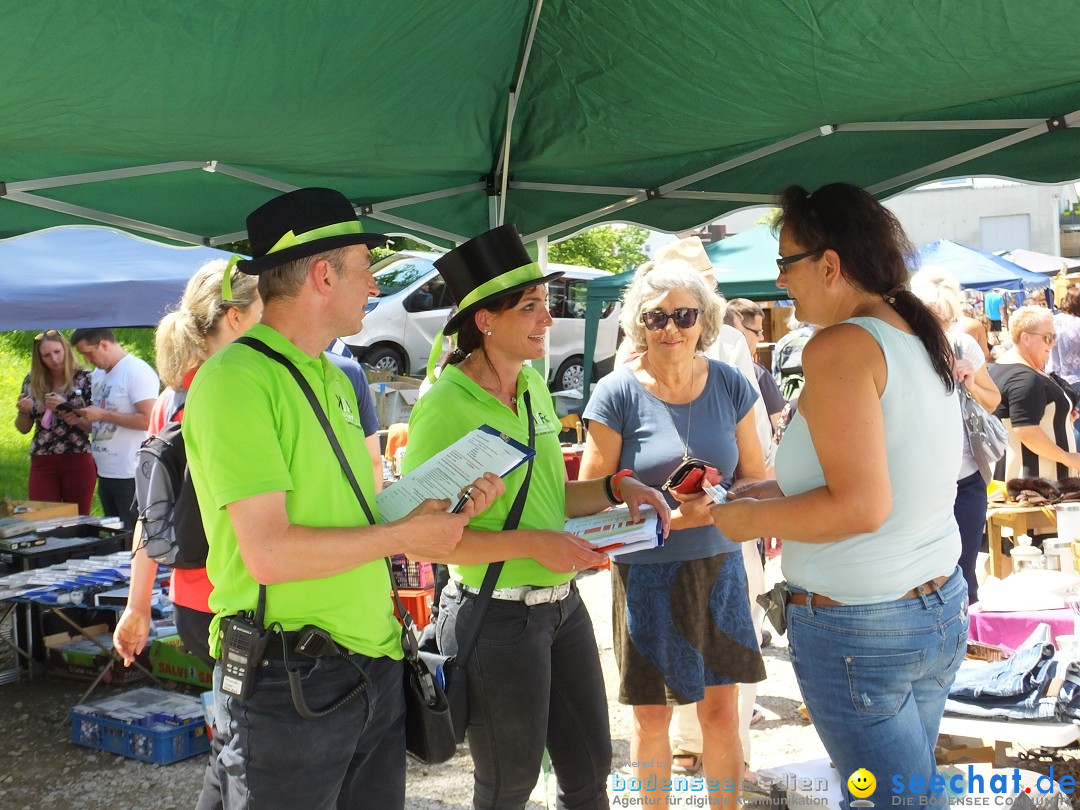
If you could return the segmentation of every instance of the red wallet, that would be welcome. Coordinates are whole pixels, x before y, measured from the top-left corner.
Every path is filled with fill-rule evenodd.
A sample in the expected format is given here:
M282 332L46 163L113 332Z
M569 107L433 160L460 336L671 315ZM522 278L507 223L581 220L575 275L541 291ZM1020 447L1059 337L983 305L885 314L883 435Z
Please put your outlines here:
M691 495L702 491L702 486L705 482L712 486L718 486L722 480L722 476L716 468L699 459L690 458L684 461L674 470L662 487L665 492L669 490L686 495Z

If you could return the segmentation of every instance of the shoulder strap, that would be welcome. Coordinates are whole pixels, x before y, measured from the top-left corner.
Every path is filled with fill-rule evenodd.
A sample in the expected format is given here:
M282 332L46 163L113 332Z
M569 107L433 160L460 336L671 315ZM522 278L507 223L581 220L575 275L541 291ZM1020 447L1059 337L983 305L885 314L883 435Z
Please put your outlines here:
M166 423L176 421L180 421L179 417L184 408L186 403L187 389L182 389L176 392L176 396L173 401L173 406L171 411L166 420Z
M489 564L479 593L475 599L470 623L462 637L454 665L464 668L478 638L481 623L488 609L495 586L503 568L504 560ZM528 461L525 475L514 502L504 523L503 531L516 529L520 521L531 480L535 454ZM528 447L534 450L535 440L535 425L531 403L530 391L526 390L523 397L528 423Z
M323 409L310 385L293 363L287 358L258 339L246 335L238 338L235 342L244 344L262 353L285 367L292 375L303 392L322 427L333 450L370 525L376 525L374 517L336 436ZM266 599L266 586L260 582L256 621L261 627Z
M320 423L350 485L370 524L375 526L376 522L357 480L323 409L308 381L290 360L258 339L248 336L243 336L234 341L251 347L276 361L289 370L306 397Z

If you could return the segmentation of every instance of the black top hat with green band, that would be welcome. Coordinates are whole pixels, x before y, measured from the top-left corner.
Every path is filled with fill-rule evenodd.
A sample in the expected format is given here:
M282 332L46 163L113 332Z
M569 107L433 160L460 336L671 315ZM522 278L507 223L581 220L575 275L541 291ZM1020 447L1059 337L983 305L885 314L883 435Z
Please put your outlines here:
M237 266L242 272L253 275L294 260L351 245L363 244L371 247L384 245L389 237L379 234L365 233L352 205L340 192L325 188L302 188L273 198L250 214L246 221L253 259L237 261Z
M563 272L554 272L546 275L528 253L515 226L507 224L488 231L468 241L436 260L434 264L447 284L459 309L448 321L443 332L449 335L455 334L466 320L485 304L517 291L561 277Z

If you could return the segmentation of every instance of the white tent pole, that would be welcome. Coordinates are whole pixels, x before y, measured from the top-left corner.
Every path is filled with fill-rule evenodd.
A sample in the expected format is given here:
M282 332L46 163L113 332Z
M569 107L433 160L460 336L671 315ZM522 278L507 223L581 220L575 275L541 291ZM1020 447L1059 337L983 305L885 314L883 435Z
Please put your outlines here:
M866 189L876 196L893 189L995 152L1037 137L1045 135L1080 123L1080 110L1069 114L1052 119L1040 121L1037 125L963 152L948 158L875 184Z
M217 173L229 176L259 185L278 190L284 193L296 190L300 187L293 184L281 182L271 178L214 161L210 161L207 165L203 167L206 172Z
M158 236L177 241L198 245L205 245L206 241L203 236L160 226L145 222L51 199L23 193L9 191L5 197L0 198L69 215Z
M206 161L177 161L167 163L92 172L22 181L10 181L6 183L7 192L26 192L50 188L84 184L196 169L202 169L206 166Z
M456 244L466 241L468 237L448 231L436 228L385 212L369 213L363 215L378 220L397 225L449 241Z
M525 77L543 5L543 0L536 0L529 26L525 39L517 75L508 95L506 123L502 147L496 167L496 175L500 180L499 201L495 226L503 224L505 220L506 201L512 131L514 118L521 88Z
M571 230L582 224L598 221L617 211L633 206L646 200L648 194L644 192L619 202L613 203L573 219L564 221L546 229L522 236L523 240L527 243L563 230Z
M485 189L485 183L477 182L456 187L418 194L370 204L371 209L373 213L381 213L394 208L435 200Z

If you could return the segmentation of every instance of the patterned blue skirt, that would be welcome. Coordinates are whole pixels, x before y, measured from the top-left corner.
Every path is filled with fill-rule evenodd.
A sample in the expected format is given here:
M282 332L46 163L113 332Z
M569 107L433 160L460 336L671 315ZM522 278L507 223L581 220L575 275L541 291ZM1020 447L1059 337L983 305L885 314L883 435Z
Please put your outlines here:
M632 705L669 705L694 703L704 698L704 687L763 681L766 675L751 618L742 554L734 552L697 560L664 563L612 564L613 627L614 649L620 672L620 702Z

